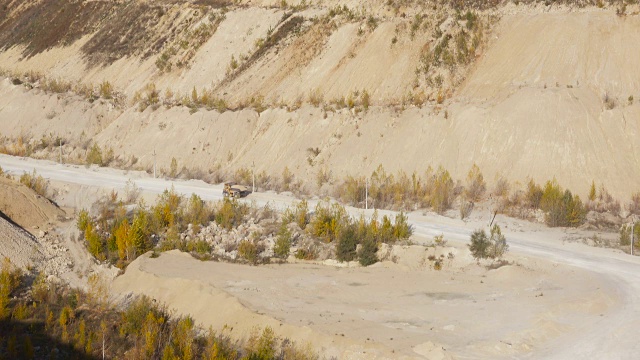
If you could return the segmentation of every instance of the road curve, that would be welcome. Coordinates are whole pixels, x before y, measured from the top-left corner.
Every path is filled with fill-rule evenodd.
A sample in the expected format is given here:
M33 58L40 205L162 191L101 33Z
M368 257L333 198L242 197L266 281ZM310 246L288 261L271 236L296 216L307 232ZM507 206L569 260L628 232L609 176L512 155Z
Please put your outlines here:
M504 229L511 251L585 269L592 272L614 284L620 298L620 308L612 309L591 326L581 329L562 339L560 345L556 344L540 348L525 357L539 359L640 359L640 343L637 339L637 332L640 327L640 262L638 258L612 249L597 249L580 244L562 242L566 233L561 229L545 231L550 235L543 240L528 233ZM179 181L153 178L144 172L138 172L71 165L63 165L48 161L14 157L0 154L0 166L4 171L14 175L35 171L40 175L52 181L61 182L119 190L124 189L128 181L133 181L143 191L157 194L172 187L178 192L187 196L195 193L205 200L218 200L222 198L222 185L210 185L200 181ZM461 243L467 242L473 229L485 225L481 223L470 223L444 218L440 220L426 219L418 213L408 215L410 223L414 226L415 234L430 238L443 233L448 240ZM295 198L269 193L254 193L244 200L254 202L259 205L269 203L278 208L286 208ZM372 211L353 208L348 208L350 214L356 216L360 214L371 215ZM389 211L380 211L381 214L395 214ZM318 201L310 200L310 207Z

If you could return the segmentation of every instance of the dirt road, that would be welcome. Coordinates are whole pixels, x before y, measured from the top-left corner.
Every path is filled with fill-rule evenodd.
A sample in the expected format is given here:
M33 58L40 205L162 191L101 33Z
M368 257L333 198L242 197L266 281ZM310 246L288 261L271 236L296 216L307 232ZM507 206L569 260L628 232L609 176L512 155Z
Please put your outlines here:
M636 258L615 250L589 247L584 244L563 242L569 230L553 229L512 219L498 217L509 243L511 252L525 258L539 258L560 265L567 265L592 274L593 284L607 283L606 293L617 299L617 305L592 318L582 318L553 312L549 315L574 329L570 331L563 331L561 336L550 331L548 340L530 352L515 354L519 357L554 359L585 358L620 359L635 359L640 350L640 346L633 332L640 327L640 261ZM158 193L173 186L176 191L188 195L195 193L207 200L221 199L221 187L209 185L198 181L173 181L151 178L147 174L109 169L98 169L55 164L51 162L0 155L0 166L6 171L18 175L25 171L35 171L54 182L78 184L92 187L121 190L130 179L145 192ZM415 228L417 239L430 239L433 235L442 234L451 242L459 244L467 243L470 232L479 227L486 226L486 219L478 219L468 222L427 214L411 213L408 218ZM258 204L270 203L282 208L294 201L291 197L268 193L262 194L249 195L246 201L254 201ZM494 322L488 325L496 329L486 328L488 333L494 332L505 324ZM459 353L461 358L476 358L468 349ZM576 277L583 289L589 289L589 280L585 283L583 278ZM361 214L362 209L348 208L352 215ZM519 303L508 303L504 305L518 309ZM594 298L599 296L597 289L592 289ZM589 299L589 291L580 294ZM566 308L569 314L573 310Z

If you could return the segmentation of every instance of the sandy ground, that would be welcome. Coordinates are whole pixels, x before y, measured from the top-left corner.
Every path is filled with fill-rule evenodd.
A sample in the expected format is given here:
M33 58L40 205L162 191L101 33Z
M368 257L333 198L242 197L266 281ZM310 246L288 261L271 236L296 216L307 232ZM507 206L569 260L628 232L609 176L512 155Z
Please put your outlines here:
M640 349L628 332L640 326L640 260L616 250L595 248L567 239L591 237L593 233L570 229L549 229L541 225L499 216L495 219L502 227L511 249L507 257L513 264L492 271L477 265L466 248L470 232L487 224L490 214L486 209L474 212L468 222L427 213L410 213L409 218L415 229L414 246L395 246L387 256L388 260L368 268L336 266L336 262L274 265L256 267L196 260L185 254L171 252L154 259L144 256L135 261L113 284L113 291L123 297L144 293L164 302L181 314L191 314L201 325L219 328L228 324L236 336L244 337L256 326L272 326L277 333L303 343L310 343L324 355L358 359L379 358L529 358L564 359L576 357L626 359ZM196 193L209 200L220 196L220 188L193 181L174 182L150 178L143 173L58 165L50 162L0 156L0 166L12 173L35 169L56 184L68 184L62 202L74 202L111 189L120 190L130 178L150 197L172 186L181 194ZM256 193L245 200L258 204L268 201L278 207L284 207L295 199L282 195ZM453 253L441 271L434 270L428 256ZM427 246L436 234L443 234L449 245L437 249ZM363 213L362 209L348 208L352 215Z
M144 293L171 304L178 312L190 314L205 325L220 328L225 325L233 327L234 333L246 336L254 326L272 325L280 334L302 343L309 342L324 355L342 358L392 358L409 357L434 359L439 357L470 358L497 358L529 355L553 345L581 329L598 323L601 317L620 304L615 288L586 271L533 259L508 257L519 264L488 271L467 259L450 261L442 271L433 270L421 254L429 250L420 245L397 249L400 264L387 262L368 268L340 268L319 264L294 264L253 267L231 264L199 261L178 252L167 253L156 259L141 258L116 280L113 287L116 292ZM245 311L227 311L228 303L235 304L236 300L246 307ZM444 249L457 252L458 256L469 257L462 249ZM419 264L420 257L426 264Z

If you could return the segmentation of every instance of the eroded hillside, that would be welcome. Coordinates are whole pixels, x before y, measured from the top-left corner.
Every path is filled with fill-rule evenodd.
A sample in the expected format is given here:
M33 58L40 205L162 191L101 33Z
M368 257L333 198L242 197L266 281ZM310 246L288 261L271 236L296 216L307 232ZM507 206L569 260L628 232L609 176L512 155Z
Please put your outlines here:
M429 167L445 166L457 178L463 178L473 163L479 164L489 182L501 175L515 181L557 179L566 186L585 194L592 181L600 182L620 197L637 190L635 180L640 173L638 144L633 141L640 130L640 108L637 104L640 74L629 60L640 56L640 23L635 6L578 7L574 4L548 6L541 3L528 5L457 3L362 2L229 4L221 1L62 1L0 2L5 11L0 18L0 68L5 76L0 85L0 126L5 152L50 157L54 141L63 142L66 161L84 160L94 141L122 166L150 167L156 155L159 166L169 172L173 161L178 171L184 166L200 173L222 172L221 176L254 166L264 181L281 176L285 168L310 187L339 182L345 175L368 174L380 165L389 171L423 172Z

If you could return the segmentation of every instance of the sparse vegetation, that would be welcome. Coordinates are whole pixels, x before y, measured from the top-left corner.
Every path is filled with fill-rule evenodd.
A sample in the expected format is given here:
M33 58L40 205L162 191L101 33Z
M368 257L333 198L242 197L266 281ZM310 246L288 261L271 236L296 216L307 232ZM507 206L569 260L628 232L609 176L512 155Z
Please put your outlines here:
M233 339L230 330L225 328L218 331L200 329L190 317L177 316L164 306L145 296L138 297L122 308L117 308L106 302L107 290L94 275L89 281L90 287L87 292L48 282L40 277L30 285L26 274L14 269L6 258L0 271L0 320L0 333L9 335L0 337L0 353L9 358L45 358L55 354L63 358L159 358L202 359L207 358L242 359L249 358L253 359L274 358L275 354L286 354L287 358L304 359L318 359L317 355L307 347L301 347L286 339L279 338L271 328L256 329L248 340Z
M88 166L94 164L100 166L108 166L114 159L114 153L112 148L106 146L103 150L97 143L94 143L87 153L85 161Z
M540 201L540 208L546 212L546 224L552 227L561 226L570 226L575 227L580 225L585 221L586 211L582 202L577 194L573 196L567 188L564 192L555 179L546 183Z
M105 197L97 204L98 216L90 216L85 209L78 214L77 226L86 242L89 252L99 260L106 260L121 267L123 267L138 256L159 245L163 250L178 248L187 251L200 251L203 247L197 244L189 248L177 239L177 233L186 230L189 226L198 231L200 226L208 224L214 217L214 211L209 207L197 196L193 195L187 201L173 190L167 190L159 196L156 205L148 209L143 205L139 205L132 214L127 214L124 208L124 202L119 201L116 193L112 193ZM236 209L223 206L215 213L215 217L227 225L233 226Z
M99 85L94 87L93 85L79 82L73 83L60 78L52 78L36 72L26 72L24 73L10 72L8 75L14 79L14 85L21 85L29 90L37 88L48 93L59 94L62 96L67 93L74 94L79 96L91 103L99 99L109 102L116 106L121 107L126 101L125 95L121 92L117 91L110 82L104 81ZM54 111L46 115L49 120L53 119L57 115Z
M46 198L48 195L48 191L49 181L45 179L40 175L39 176L34 168L33 173L26 173L28 172L23 173L20 177L20 183L21 183L33 190L38 194Z
M152 106L154 111L156 109L159 103L160 99L160 94L156 87L155 83L150 83L145 86L142 92L136 92L132 100L134 104L137 103L138 105L138 110L141 112L148 108L150 106Z

